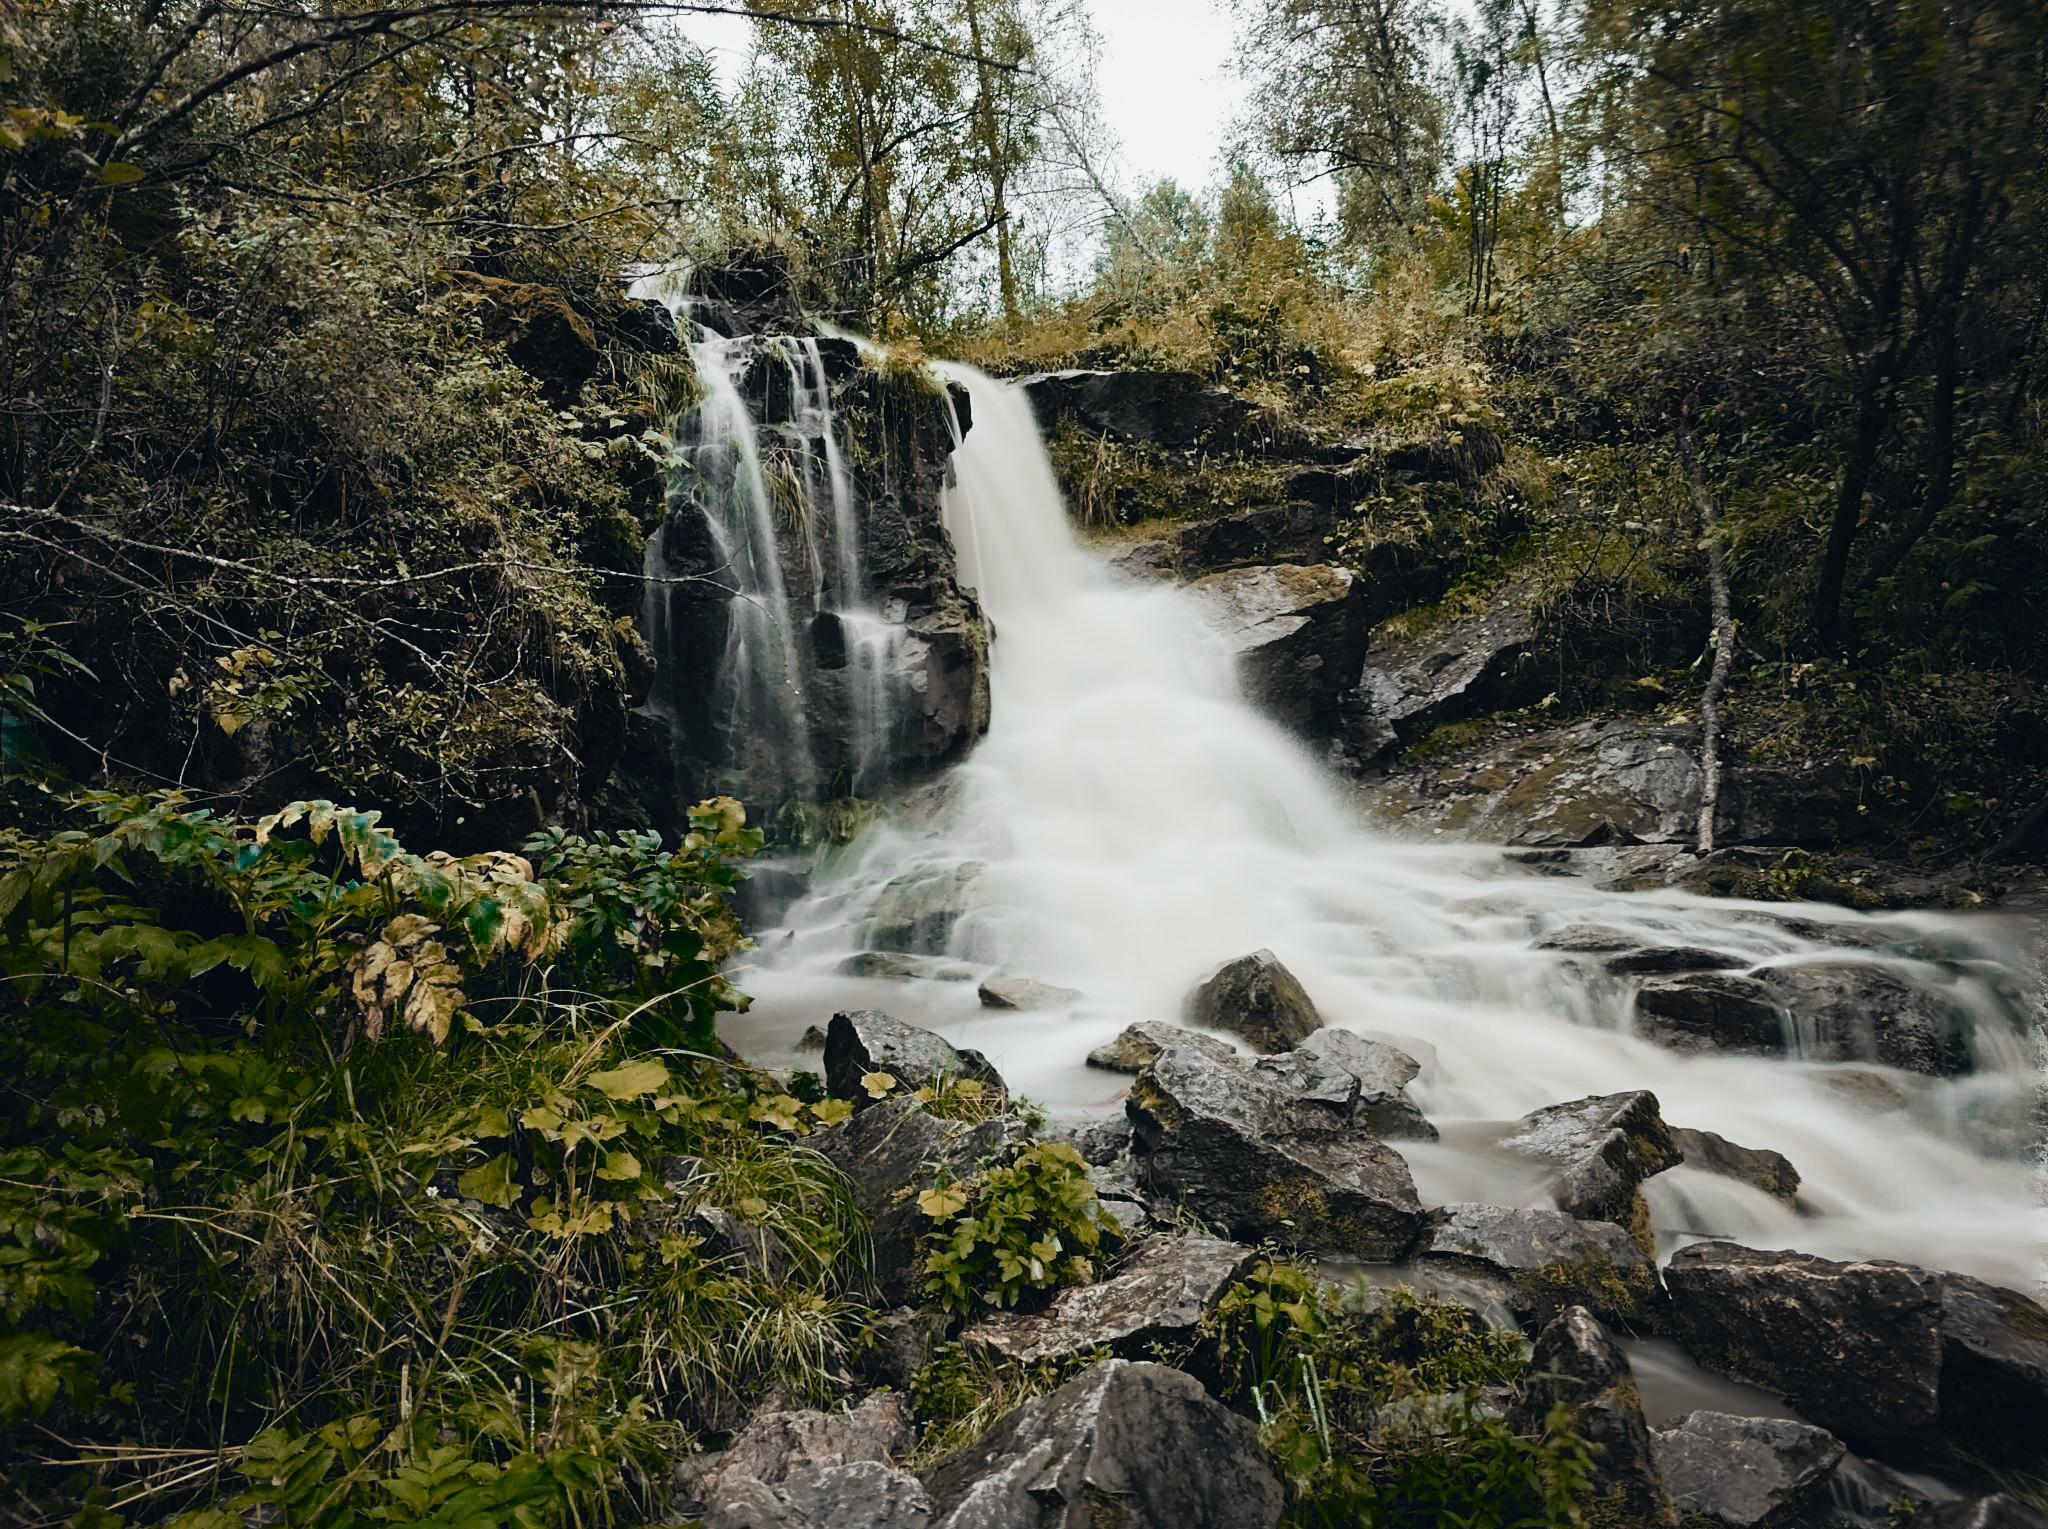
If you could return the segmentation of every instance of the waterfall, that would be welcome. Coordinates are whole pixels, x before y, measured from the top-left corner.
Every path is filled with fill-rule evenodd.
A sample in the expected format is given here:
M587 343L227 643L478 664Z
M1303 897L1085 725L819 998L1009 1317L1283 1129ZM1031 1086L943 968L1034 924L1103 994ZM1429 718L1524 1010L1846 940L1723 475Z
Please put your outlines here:
M1371 831L1339 780L1241 697L1230 654L1182 590L1121 582L1076 541L1024 395L963 367L945 367L971 397L975 427L958 449L946 514L963 570L994 622L992 730L969 758L832 863L744 982L757 1002L730 1034L752 1056L796 1061L796 1033L836 1009L877 1007L986 1051L1019 1091L1068 1116L1115 1108L1121 1081L1081 1066L1084 1055L1133 1020L1177 1018L1185 993L1221 961L1267 946L1297 973L1329 1022L1389 1037L1425 1062L1416 1098L1444 1132L1440 1143L1400 1142L1426 1203L1519 1199L1517 1169L1493 1147L1508 1121L1535 1107L1592 1094L1649 1087L1669 1121L1785 1153L1805 1176L1800 1214L1744 1185L1679 1168L1646 1186L1664 1249L1703 1232L1834 1256L1892 1256L2025 1286L2037 1280L2044 1227L2027 1163L1982 1122L2025 1118L2034 1087L2028 1043L1998 972L2023 966L1992 925L1931 914L1884 915L1718 901L1676 893L1606 893L1575 877L1539 875L1479 846L1398 842ZM1630 1034L1625 988L1534 944L1548 930L1594 922L1645 940L1726 951L1744 965L1873 959L1936 981L1975 1017L1976 1073L1954 1081L1886 1074L1901 1107L1873 1114L1830 1085L1841 1071L1804 1060L1679 1055ZM979 1010L971 982L890 983L842 974L850 955L889 942L922 942L957 968L1037 977L1085 995L1067 1010L999 1015ZM1870 935L1865 953L1812 937L1824 924ZM1913 952L1963 952L1938 967Z

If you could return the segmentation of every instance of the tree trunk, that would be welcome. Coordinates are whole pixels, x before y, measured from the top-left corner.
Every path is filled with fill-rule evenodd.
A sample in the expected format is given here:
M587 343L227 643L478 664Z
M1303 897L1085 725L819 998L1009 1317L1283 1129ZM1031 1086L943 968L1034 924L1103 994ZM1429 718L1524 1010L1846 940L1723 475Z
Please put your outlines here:
M1020 306L1012 254L1011 237L1006 201L1007 159L1003 152L994 104L993 83L982 36L979 0L967 0L966 9L971 45L976 61L977 85L977 126L986 159L997 253L999 288L1006 323L1014 327L1020 319Z
M1695 846L1702 856L1715 849L1717 811L1722 777L1720 754L1720 704L1732 666L1735 636L1718 502L1704 479L1686 418L1682 413L1678 431L1679 451L1699 523L1701 540L1707 555L1712 621L1710 642L1713 656L1709 677L1699 702L1702 725L1700 802Z

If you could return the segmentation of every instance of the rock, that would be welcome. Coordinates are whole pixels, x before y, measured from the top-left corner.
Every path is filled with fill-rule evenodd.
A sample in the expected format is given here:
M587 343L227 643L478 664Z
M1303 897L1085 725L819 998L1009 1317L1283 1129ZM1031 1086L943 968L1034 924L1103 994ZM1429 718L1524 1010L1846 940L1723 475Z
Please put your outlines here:
M1671 1129L1671 1138L1683 1155L1685 1166L1742 1181L1785 1203L1795 1203L1801 1175L1786 1157L1774 1151L1739 1146L1713 1132L1675 1127Z
M1459 1271L1483 1276L1486 1292L1524 1326L1546 1323L1568 1306L1583 1306L1604 1321L1641 1329L1652 1325L1661 1294L1656 1265L1626 1232L1609 1222L1581 1220L1559 1211L1541 1208L1512 1209L1478 1204L1457 1204L1433 1210L1417 1257L1427 1269Z
M1361 1122L1374 1136L1391 1139L1438 1139L1437 1129L1405 1095L1406 1085L1421 1071L1419 1062L1394 1046L1346 1030L1326 1028L1313 1033L1296 1049L1257 1060L1252 1070L1307 1100L1327 1105L1347 1120Z
M1653 945L1640 947L1614 955L1602 963L1607 971L1616 975L1648 975L1739 970L1750 964L1743 958L1707 948L1669 945Z
M1192 1377L1161 1365L1112 1359L1092 1367L1049 1394L1029 1400L997 1422L980 1441L936 1467L924 1477L935 1506L934 1529L1096 1529L1113 1523L1123 1529L1271 1529L1278 1524L1286 1495L1252 1423L1214 1401Z
M1305 1248L1343 1252L1371 1261L1398 1261L1415 1242L1424 1221L1408 1166L1397 1153L1325 1107L1301 1098L1208 1048L1173 1044L1137 1075L1125 1105L1134 1128L1133 1157L1139 1184L1245 1241L1274 1240Z
M1709 972L1695 975L1656 977L1645 981L1634 997L1634 1030L1644 1038L1677 1052L1778 1056L1787 1051L1786 1025L1770 989L1756 977Z
M751 1479L737 1480L698 1520L703 1529L927 1529L932 1522L930 1497L916 1477L876 1461L856 1463L797 1471L774 1487Z
M1914 1529L2048 1529L2048 1515L2008 1494L2001 1493L1970 1500L1934 1504L1918 1510L1909 1521Z
M2048 1436L2048 1311L2025 1296L1961 1276L1880 1260L1838 1263L1798 1253L1753 1250L1725 1242L1705 1242L1679 1250L1666 1268L1674 1334L1700 1364L1780 1394L1808 1418L1880 1457L1937 1464L1979 1461L1994 1465L2037 1460L2041 1439Z
M1271 1053L1295 1048L1323 1024L1322 1018L1297 979L1270 950L1262 949L1224 964L1190 994L1184 1016L1187 1023L1236 1035L1260 1052Z
M1507 709L1538 698L1547 684L1544 675L1526 660L1536 640L1535 585L1526 581L1501 592L1482 612L1448 617L1417 631L1394 630L1401 618L1376 630L1361 684L1366 709L1361 725L1347 742L1353 758L1366 763L1394 747L1413 742L1432 729L1494 709Z
M897 1021L880 1011L866 1010L835 1014L827 1028L824 1058L826 1090L833 1097L852 1101L858 1111L877 1102L862 1081L869 1073L890 1073L905 1092L947 1080L974 1079L1000 1094L1005 1089L1001 1077L978 1051L957 1049L937 1034Z
M1906 1094L1890 1079L1867 1068L1843 1067L1820 1070L1812 1074L1814 1082L1869 1113L1892 1113L1905 1109L1908 1104Z
M927 980L957 982L974 981L973 969L961 963L891 950L861 952L845 958L834 969L836 974L869 979L902 981Z
M1066 420L1093 434L1173 448L1233 444L1247 434L1258 412L1253 405L1224 389L1209 387L1194 373L1166 370L1070 370L1025 377L1019 382L1041 426L1048 429Z
M908 1395L915 1377L930 1363L946 1339L953 1322L945 1312L903 1305L876 1318L869 1324L861 1374L870 1381Z
M980 984L978 995L982 1006L989 1009L1027 1011L1070 1006L1081 1001L1083 995L1077 991L1027 978L995 976Z
M1197 1325L1213 1310L1225 1291L1247 1272L1258 1256L1254 1247L1202 1237L1148 1237L1137 1246L1112 1278L1062 1291L1043 1314L995 1313L965 1331L960 1340L967 1349L1022 1364L1063 1361L1103 1347L1128 1357L1144 1355L1156 1343L1190 1339Z
M1638 1191L1641 1182L1683 1160L1660 1115L1656 1097L1645 1090L1583 1099L1540 1109L1522 1118L1519 1132L1501 1142L1504 1149L1553 1163L1557 1170L1547 1187L1559 1209L1583 1219L1611 1221L1627 1230L1647 1254L1653 1251L1647 1208Z
M797 1474L862 1462L884 1464L911 1440L913 1425L907 1400L901 1394L881 1393L869 1397L849 1413L829 1413L812 1410L770 1410L752 1416L723 1452L689 1457L677 1466L675 1481L678 1494L685 1502L711 1508L732 1496L742 1481L774 1488Z
M735 1260L776 1282L783 1280L794 1267L794 1261L784 1241L773 1230L752 1225L725 1209L706 1205L694 1211L691 1217L691 1228L703 1238L700 1254L707 1262L723 1259Z
M800 1035L795 1045L796 1050L802 1052L822 1052L826 1043L826 1034L823 1028L816 1025L809 1025Z
M1226 1044L1176 1025L1158 1021L1143 1021L1128 1026L1113 1039L1088 1053L1087 1065L1110 1071L1136 1073L1155 1058L1165 1046L1177 1044L1190 1044L1214 1048L1217 1054L1228 1056L1234 1053Z
M722 335L733 336L762 333L793 333L803 328L804 316L788 254L766 241L747 241L723 253L715 264L692 270L690 287L694 317Z
M1617 955L1640 947L1640 942L1635 936L1607 926L1591 924L1574 924L1552 931L1534 942L1535 949L1573 955Z
M1057 1135L1073 1145L1086 1163L1099 1167L1116 1162L1128 1154L1132 1138L1132 1131L1127 1115L1119 1113L1063 1127Z
M1799 1056L1825 1062L1874 1062L1932 1076L1952 1076L1970 1069L1969 1016L1963 1008L1902 978L1895 970L1868 963L1827 962L1770 968L1759 975L1764 985L1789 1014Z
M863 933L866 941L884 951L943 956L954 926L975 905L977 885L986 868L982 863L970 861L946 866L916 868L890 879L876 895Z
M908 1191L929 1186L941 1173L954 1180L972 1177L988 1159L1025 1144L1029 1136L1021 1123L1006 1115L974 1125L939 1120L926 1112L914 1098L898 1096L883 1101L835 1127L813 1133L806 1143L846 1175L854 1204L870 1221L877 1283L887 1300L902 1303L912 1296L912 1268L925 1221Z
M1784 1418L1741 1417L1715 1411L1693 1411L1653 1434L1655 1458L1672 1499L1689 1524L1697 1520L1731 1529L1791 1529L1806 1508L1825 1498L1829 1480L1847 1453L1842 1442L1824 1429Z
M1327 736L1337 725L1340 698L1357 683L1367 646L1362 594L1349 570L1332 565L1282 564L1231 570L1197 580L1189 588L1236 655L1245 693L1260 709L1294 731L1311 737Z
M557 404L573 399L599 367L601 356L593 326L559 288L533 283L524 283L471 271L452 273L457 287L478 297L478 311L485 337L502 344L513 363L541 383L543 392Z
M1104 1164L1091 1166L1088 1176L1102 1210L1112 1218L1127 1239L1155 1229L1171 1229L1174 1219L1170 1212L1161 1214L1138 1183L1133 1162L1127 1154Z
M1566 1307L1544 1326L1534 1342L1531 1364L1533 1379L1511 1415L1511 1424L1526 1432L1541 1430L1552 1408L1561 1404L1571 1409L1573 1431L1591 1448L1592 1466L1586 1493L1588 1522L1675 1529L1678 1518L1666 1488L1629 1361L1617 1342L1587 1309L1577 1305Z

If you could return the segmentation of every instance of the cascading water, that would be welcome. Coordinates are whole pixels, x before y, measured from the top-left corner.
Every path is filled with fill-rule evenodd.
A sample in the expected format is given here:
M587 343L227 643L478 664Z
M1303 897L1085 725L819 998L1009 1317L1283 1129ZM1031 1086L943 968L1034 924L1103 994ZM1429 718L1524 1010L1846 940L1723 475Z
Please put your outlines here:
M995 623L993 728L963 765L871 832L766 941L761 966L743 979L757 1003L733 1037L757 1057L783 1043L833 1009L877 1007L986 1051L1016 1089L1069 1116L1115 1107L1121 1081L1081 1067L1084 1054L1135 1019L1175 1019L1187 991L1220 961L1268 946L1298 974L1329 1022L1400 1038L1426 1060L1415 1094L1444 1139L1401 1143L1426 1203L1526 1200L1528 1167L1494 1149L1506 1123L1535 1107L1596 1093L1653 1088L1669 1121L1786 1153L1804 1175L1799 1213L1742 1184L1680 1167L1646 1186L1664 1251L1702 1234L1835 1256L1893 1256L2030 1289L2040 1281L2044 1225L2024 1144L2034 1065L2007 973L2025 968L1996 925L1924 914L1872 918L1838 909L1750 905L1671 894L1607 894L1576 878L1522 874L1484 848L1400 843L1374 834L1315 759L1241 699L1229 654L1181 591L1119 582L1075 541L1024 395L962 367L944 368L971 396L975 426L957 452L946 514L963 567ZM1533 944L1546 931L1590 921L1654 942L1710 948L1752 965L1871 960L1935 982L1974 1018L1974 1074L1954 1081L1885 1073L1901 1107L1878 1114L1838 1092L1844 1069L1805 1061L1674 1054L1629 1034L1626 991ZM847 956L902 934L906 889L958 974L1002 970L1072 987L1086 996L1066 1010L995 1016L979 1010L971 982L887 983L839 974ZM1815 925L1854 926L1868 950L1811 938Z

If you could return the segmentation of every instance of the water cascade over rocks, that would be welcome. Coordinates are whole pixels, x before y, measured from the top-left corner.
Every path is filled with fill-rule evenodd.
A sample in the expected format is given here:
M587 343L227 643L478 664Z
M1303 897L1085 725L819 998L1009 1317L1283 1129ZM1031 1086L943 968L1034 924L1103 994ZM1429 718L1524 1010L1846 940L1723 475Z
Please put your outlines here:
M1324 1023L1398 1045L1424 1064L1409 1092L1441 1138L1399 1140L1423 1206L1544 1204L1554 1167L1508 1145L1532 1111L1590 1096L1652 1091L1666 1123L1787 1159L1797 1169L1796 1203L1704 1162L1663 1171L1642 1185L1659 1255L1709 1236L1833 1257L1893 1257L2028 1289L2038 1282L2044 1225L2032 1191L2033 1058L2027 1022L2040 994L2015 940L1991 920L1717 901L1674 892L1619 894L1515 864L1482 847L1396 842L1367 830L1344 789L1300 743L1242 699L1233 654L1197 598L1173 586L1123 581L1076 541L1024 395L962 366L941 371L971 402L973 429L960 441L944 509L965 584L977 592L994 625L992 726L981 744L943 777L900 798L858 842L835 855L742 980L757 1002L730 1037L756 1058L797 1062L798 1033L831 1012L880 1009L986 1054L1014 1090L1070 1117L1121 1112L1124 1079L1083 1063L1133 1021L1181 1021L1189 995L1226 962L1267 950L1299 981ZM1664 1045L1633 1013L1642 985L1708 969L1751 977L1778 1024L1769 1046ZM1878 975L1925 998L1897 1023L1940 1027L1942 1065L1913 1067L1914 1048L1890 1044L1892 1016L1835 1000L1818 1023L1789 1004L1801 966ZM850 976L849 972L1031 978L1072 992L1027 1012L983 1008L974 982ZM775 665L778 639L761 635L758 662Z

